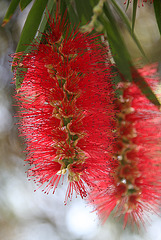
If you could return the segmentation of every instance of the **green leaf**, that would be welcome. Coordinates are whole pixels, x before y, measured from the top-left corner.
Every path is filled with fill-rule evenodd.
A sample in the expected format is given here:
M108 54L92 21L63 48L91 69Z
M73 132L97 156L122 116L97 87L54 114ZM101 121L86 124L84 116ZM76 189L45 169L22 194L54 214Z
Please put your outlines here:
M108 4L106 3L104 6L104 12L106 16L107 17L103 16L99 17L99 18L105 29L110 46L111 47L112 55L120 71L128 81L132 81L131 73L130 69L131 65L131 59L127 49L119 32L112 12Z
M161 34L161 0L154 0L153 3L155 14L158 26L160 34Z
M159 107L161 106L161 103L160 102L154 93L151 89L147 82L144 79L139 73L137 70L138 69L133 68L133 72L135 72L135 78L134 76L133 80L135 83L140 89L145 96L154 104Z
M70 0L65 0L67 12L67 18L71 25L71 30L75 27L77 27L79 25L80 21L78 16L75 10L72 5Z
M17 52L25 51L25 50L30 43L31 43L34 38L36 34L41 21L42 15L47 4L48 0L35 0L35 1L28 15L22 31L21 35L16 51Z
M54 7L55 3L55 1L51 0L49 0L47 6L47 8L45 10L41 24L39 28L38 36L37 38L37 42L41 42L42 37L42 33L44 32L47 27L48 23L48 19L47 15L48 17L49 13L50 15Z
M134 28L136 17L136 13L138 0L133 0L133 8L132 21L132 33L134 33Z
M21 58L20 61L20 63L23 59L24 54L30 51L30 45L34 38L36 34L41 21L42 15L47 4L48 0L43 0L43 2L40 0L35 0L35 1L29 13L24 26L22 32L16 51L16 53L19 52L25 52L23 53ZM17 89L20 88L21 84L23 81L27 69L24 69L17 67L16 72L16 87ZM12 61L14 62L17 60L15 59ZM11 68L14 70L14 67ZM22 71L23 69L23 73L22 75Z
M129 6L130 0L127 0L127 1L126 5L127 4L125 12L126 11L127 11Z
M12 0L7 11L2 23L2 26L5 26L7 24L14 13L18 5L20 0Z
M92 7L92 8L96 5L98 4L98 0L89 0Z
M23 59L25 55L31 51L32 47L30 44L21 55L19 59L18 57L18 60L16 68L12 66L13 71L15 68L16 74L16 89L20 88L25 76L26 72L27 72L27 68L23 68L22 65L21 67ZM13 61L13 66L16 61L17 61L16 56ZM35 41L34 39L33 43Z
M111 0L112 3L115 9L123 21L126 25L127 29L129 31L130 35L132 32L131 26L129 21L127 17L115 1L116 0ZM147 61L148 61L146 54L145 54L143 49L140 43L135 34L134 32L131 36L132 36L132 37L136 44L138 48Z
M77 17L76 13L73 8L71 4L68 8L68 12L71 25L72 28L74 28L78 26L80 22L78 16Z
M16 89L18 90L20 88L24 78L27 71L27 69L23 68L24 69L20 68L22 69L17 68L16 71Z
M153 103L158 106L160 106L160 103L155 95L149 86L145 81L143 77L141 76L140 75L134 67L132 69L131 60L129 54L127 50L115 23L115 21L114 16L113 16L107 3L106 3L104 7L104 12L107 18L103 16L100 17L100 19L105 28L113 56L114 59L119 70L123 75L124 79L128 81L132 81L133 80L137 85L145 96ZM131 75L131 70L133 69L137 74L135 75L137 75L135 79L133 79Z
M68 0L61 0L60 3L60 12L62 16L63 17L67 9L67 6L72 4L70 2L72 1Z
M82 24L86 24L91 18L92 14L93 14L92 7L89 0L88 1L86 0L75 0L76 8L80 21L81 19ZM85 19L87 21L82 21Z
M128 81L129 81L133 80L131 78L130 65L131 67L129 56L127 52L128 51L124 51L125 47L122 41L123 40L118 38L121 37L115 33L111 26L110 22L104 21L100 21L104 24L107 36L110 46L112 54L113 57L116 63L116 64L120 71Z
M20 0L20 8L22 12L32 0Z

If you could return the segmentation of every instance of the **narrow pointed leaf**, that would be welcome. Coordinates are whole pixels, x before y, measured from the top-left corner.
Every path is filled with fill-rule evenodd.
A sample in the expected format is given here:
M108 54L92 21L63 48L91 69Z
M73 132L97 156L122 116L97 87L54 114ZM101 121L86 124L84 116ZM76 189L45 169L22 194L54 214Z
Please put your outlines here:
M67 11L67 18L70 22L71 26L71 29L78 26L80 22L78 15L72 5L70 0L65 0L66 7Z
M125 77L128 81L132 81L131 73L130 69L131 65L131 59L127 49L119 32L117 26L115 22L114 16L113 16L108 4L106 3L104 6L104 12L106 16L106 19L103 15L99 18L105 29L109 43L111 47L112 54L115 61L119 70Z
M127 4L125 12L126 11L127 11L129 6L130 0L128 0L126 4Z
M20 88L25 76L26 72L27 72L27 68L22 68L22 67L21 65L19 69L19 64L21 64L21 62L22 62L25 55L31 51L32 47L30 45L28 46L27 47L24 52L21 56L21 57L18 62L17 64L16 71L16 89ZM13 61L13 65L15 65L14 64L17 59L14 59ZM13 72L15 68L14 67L14 66L12 66Z
M48 0L35 0L35 1L28 15L21 34L20 40L17 47L16 52L20 52L25 50L30 43L31 43L35 36L35 34L36 34L41 21L42 15L47 4Z
M160 102L154 93L151 89L147 82L144 79L139 73L140 72L136 71L138 70L133 68L133 71L135 71L135 78L133 78L133 80L135 83L140 89L145 96L154 104L159 107L161 106L161 103Z
M28 5L32 0L20 0L20 9L23 11Z
M98 0L90 0L90 3L93 8L98 2Z
M129 31L130 35L132 32L131 26L129 21L127 17L118 5L115 0L111 0L112 3L115 9L123 21L126 25L127 29ZM134 32L131 36L132 36L132 37L136 44L138 48L147 61L148 61L146 54L145 54L143 49L136 35L135 34Z
M92 8L92 7L89 0L88 1L86 0L75 0L76 5L76 9L80 20L83 21L81 20L86 19L83 24L85 24L90 20L93 13Z
M16 51L16 53L18 52L22 52L26 53L28 50L29 52L30 44L33 40L36 34L41 21L42 15L47 4L48 0L43 0L43 2L40 0L35 0L35 1L28 15L24 26L22 32ZM20 73L18 68L17 67L16 74L16 88L18 89L23 81L23 79L25 75L26 69L24 69L24 73L23 75ZM17 60L15 59L14 58L13 63ZM14 70L14 66L12 66L13 71ZM22 57L23 59L23 54Z
M80 22L78 17L75 12L72 6L70 5L68 9L68 12L71 24L71 27L75 27L78 26Z
M160 103L155 95L149 86L145 81L139 74L138 72L137 76L139 77L132 79L131 72L132 67L131 62L131 60L128 52L123 41L115 23L115 20L112 14L108 5L107 3L104 7L104 12L108 19L109 20L106 19L102 16L100 19L105 28L113 56L114 59L119 70L127 81L131 81L133 80L137 85L145 96L154 104L160 107Z
M132 21L132 33L134 33L134 29L136 17L137 4L138 0L133 0L133 8Z
M41 24L39 28L38 36L37 39L38 39L37 41L41 42L42 36L42 34L45 30L47 26L48 20L48 15L51 14L52 11L54 7L55 3L55 1L51 0L49 0L47 6L47 8L45 10Z
M24 68L23 70L22 67L20 71L17 67L16 72L16 89L18 90L20 88L24 78L27 71L28 70ZM22 69L23 71L23 77L22 74Z
M161 0L156 1L158 0L154 0L153 2L155 14L158 26L160 34L161 34Z
M36 39L37 42L40 42L42 38L42 33L45 31L47 24L48 19L47 21L48 12L50 15L52 11L55 3L53 0L49 0L49 1L47 5L47 9L46 7L44 14L43 19L40 26L38 35ZM20 88L22 83L25 76L25 74L27 71L27 69L23 69L23 76L20 72L18 68L17 67L16 74L16 89ZM25 49L24 54L30 51L30 46L29 46ZM20 58L20 63L22 59L23 61L23 55L21 59ZM22 69L21 67L21 71L22 73Z
M14 13L20 1L21 0L12 0L7 11L2 23L2 26L5 26L7 24Z

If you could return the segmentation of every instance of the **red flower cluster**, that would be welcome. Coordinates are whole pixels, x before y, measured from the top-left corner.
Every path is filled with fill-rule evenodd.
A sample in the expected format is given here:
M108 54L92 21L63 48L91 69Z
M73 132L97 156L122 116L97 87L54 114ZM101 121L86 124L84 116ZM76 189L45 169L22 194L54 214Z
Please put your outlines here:
M50 18L50 30L43 36L44 40L41 44L36 43L32 43L30 52L26 54L20 53L14 56L18 59L24 59L16 65L15 75L17 70L20 72L22 77L25 75L21 88L16 96L20 108L19 115L21 119L20 128L21 133L26 139L28 155L26 161L32 166L28 171L28 177L37 182L39 186L46 185L43 190L48 193L52 188L54 192L62 175L67 174L69 183L66 195L66 200L72 196L74 190L83 197L87 195L88 188L92 185L91 179L102 173L106 162L108 160L106 148L113 142L108 138L111 133L113 112L113 103L111 99L112 93L112 89L110 81L110 69L107 56L107 48L100 43L99 36L81 33L77 30L73 31L69 34L70 27L65 18L61 19L57 14L55 20Z
M15 67L15 76L17 71L24 79L20 89L16 96L18 101L20 122L19 128L27 143L27 161L30 166L28 173L29 178L33 179L40 187L44 185L43 190L47 193L51 190L55 191L62 176L67 175L69 182L65 202L72 197L73 190L83 198L90 192L89 198L104 221L114 209L117 216L124 216L124 227L128 221L138 224L143 223L147 212L157 210L160 204L161 188L161 161L160 157L161 149L161 111L145 97L134 83L121 83L123 94L116 102L112 88L110 66L108 59L107 49L99 40L99 36L82 33L77 30L70 33L70 26L66 21L66 17L60 18L57 14L55 20L50 18L50 30L43 37L44 41L39 44L35 42L31 44L30 52L15 54L18 61ZM156 77L156 65L138 70L139 74L144 78L154 91L160 78ZM138 74L135 70L132 78L138 78Z
M123 94L117 104L118 112L116 115L117 121L117 127L116 132L117 136L117 140L113 147L113 157L108 163L104 175L98 184L99 186L99 191L95 188L91 193L91 202L96 205L96 209L104 222L112 211L115 209L115 216L120 216L124 215L124 228L128 222L135 223L139 226L140 222L144 223L146 217L148 212L157 212L160 206L161 186L161 111L145 97L134 83L123 83L122 85ZM159 78L155 77L156 71L156 65L151 66L147 66L142 69L138 70L139 74L143 77L152 88L154 91L158 84ZM138 78L138 72L133 72L133 78Z

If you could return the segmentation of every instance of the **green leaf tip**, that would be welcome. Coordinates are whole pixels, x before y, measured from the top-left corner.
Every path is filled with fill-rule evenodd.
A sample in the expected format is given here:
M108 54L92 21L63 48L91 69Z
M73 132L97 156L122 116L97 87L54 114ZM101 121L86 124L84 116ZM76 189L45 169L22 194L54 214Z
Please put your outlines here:
M4 19L2 23L2 27L3 27L8 23L15 11L20 1L21 0L12 0L6 13Z

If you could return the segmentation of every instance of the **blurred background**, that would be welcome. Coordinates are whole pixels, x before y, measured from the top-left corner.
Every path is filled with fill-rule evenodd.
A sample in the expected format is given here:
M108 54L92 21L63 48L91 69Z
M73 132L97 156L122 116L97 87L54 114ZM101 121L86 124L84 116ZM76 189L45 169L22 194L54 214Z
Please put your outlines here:
M96 215L89 206L86 206L85 202L80 198L73 197L72 203L70 202L64 206L64 199L65 185L60 186L54 195L51 193L47 196L39 189L35 192L36 187L33 182L29 182L25 172L27 168L24 164L25 155L21 152L25 149L23 139L19 138L16 125L17 119L13 117L16 113L16 109L14 99L15 87L12 81L11 63L12 59L10 55L14 53L18 42L25 19L32 4L29 7L22 12L18 9L8 24L3 28L0 26L0 239L5 240L74 240L124 240L128 239L133 240L161 240L161 218L155 216L151 216L152 222L146 225L146 229L140 229L140 232L136 232L127 227L124 231L122 227L122 223L111 217L107 221L102 227ZM152 62L161 60L161 42L153 11L152 5L146 4L138 9L137 14L136 26L135 30L144 50ZM118 18L118 23L122 29L122 34L134 61L141 57L140 53L135 46L130 36L125 29L123 23L121 23L119 17L115 16ZM0 23L1 25L2 21L10 2L9 0L0 0ZM119 0L120 5L125 9L124 0ZM127 14L130 18L132 9L128 8Z

